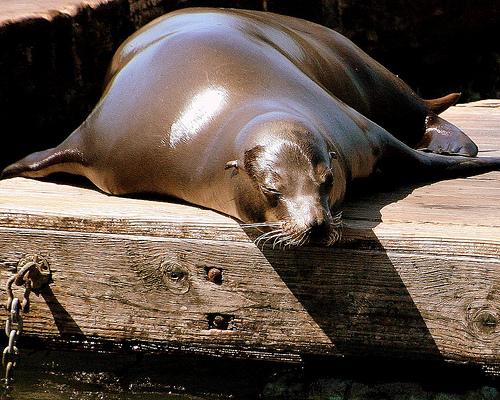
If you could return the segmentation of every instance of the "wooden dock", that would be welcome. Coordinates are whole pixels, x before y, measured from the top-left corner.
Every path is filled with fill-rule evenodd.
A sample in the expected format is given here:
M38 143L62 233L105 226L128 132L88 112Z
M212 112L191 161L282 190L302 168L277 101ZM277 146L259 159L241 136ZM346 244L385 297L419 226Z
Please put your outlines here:
M331 248L309 247L287 249L257 248L254 244L255 234L244 231L237 221L211 211L155 199L109 197L90 186L62 184L17 178L0 182L0 277L1 283L0 298L6 299L5 282L15 273L18 261L28 254L37 254L48 260L54 281L37 296L31 295L31 311L25 315L23 337L40 339L47 346L121 351L186 352L279 360L299 361L304 355L375 356L452 361L485 365L494 369L500 362L500 171L482 175L427 184L392 184L381 177L359 185L345 207L345 226L342 244ZM500 101L489 100L451 108L443 116L463 129L478 143L482 155L500 155ZM23 288L14 287L14 295L22 296Z

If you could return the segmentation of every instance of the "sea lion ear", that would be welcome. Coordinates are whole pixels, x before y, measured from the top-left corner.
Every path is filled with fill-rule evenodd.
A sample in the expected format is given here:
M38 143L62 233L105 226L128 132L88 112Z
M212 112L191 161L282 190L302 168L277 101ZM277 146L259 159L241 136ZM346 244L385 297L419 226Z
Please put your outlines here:
M224 169L227 170L233 168L236 170L239 169L239 164L238 160L235 160L227 162Z

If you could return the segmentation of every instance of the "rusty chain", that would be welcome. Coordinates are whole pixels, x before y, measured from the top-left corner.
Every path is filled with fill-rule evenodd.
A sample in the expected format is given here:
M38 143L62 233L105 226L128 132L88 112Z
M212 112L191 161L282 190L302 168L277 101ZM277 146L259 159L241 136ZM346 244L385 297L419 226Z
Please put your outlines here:
M5 369L5 387L9 388L12 382L13 372L19 361L19 351L15 344L23 331L23 313L28 313L30 305L29 296L32 291L37 291L52 281L50 268L48 263L43 257L36 255L27 255L19 261L17 266L19 271L7 281L6 288L8 298L6 304L6 308L9 313L7 317L5 328L5 332L8 339L8 344L3 351L2 362ZM22 304L18 297L14 297L13 288L12 290L13 283L17 286L25 286Z
M19 351L15 344L22 332L23 320L20 312L19 299L15 297L11 302L11 308L9 309L9 313L6 324L5 332L9 340L7 347L3 350L2 363L5 368L5 386L8 388L11 384L13 372L19 360ZM13 328L13 324L17 324L17 326Z

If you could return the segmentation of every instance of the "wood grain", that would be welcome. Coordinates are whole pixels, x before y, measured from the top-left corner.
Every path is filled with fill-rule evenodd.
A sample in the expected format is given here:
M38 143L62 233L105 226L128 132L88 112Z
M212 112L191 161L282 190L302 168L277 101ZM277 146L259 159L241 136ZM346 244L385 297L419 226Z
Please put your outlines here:
M358 185L346 205L343 242L333 248L307 247L295 249L257 248L253 243L256 234L243 230L237 221L211 211L158 199L123 198L108 196L90 187L15 178L0 183L0 277L5 283L19 259L26 253L39 253L49 260L55 281L37 297L33 297L31 312L26 316L24 336L40 338L51 345L103 341L123 349L143 351L180 351L296 361L304 354L422 358L494 365L500 364L500 172L427 184L394 183L381 176ZM500 155L500 101L486 101L449 109L443 116L463 128L478 144L482 155ZM207 271L215 267L222 271L221 283L209 282Z

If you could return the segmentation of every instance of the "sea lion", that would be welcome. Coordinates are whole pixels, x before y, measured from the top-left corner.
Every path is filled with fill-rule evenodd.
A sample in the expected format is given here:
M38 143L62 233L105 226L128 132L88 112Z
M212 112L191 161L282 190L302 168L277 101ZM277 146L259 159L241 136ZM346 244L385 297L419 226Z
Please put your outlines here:
M349 181L370 176L377 169L400 172L408 176L448 176L477 173L500 168L500 158L475 158L478 149L465 134L436 115L457 100L456 95L430 101L423 101L406 85L341 35L327 28L299 19L255 11L198 8L177 11L159 18L132 35L116 52L110 67L103 96L88 118L58 147L30 155L3 170L3 179L14 176L43 177L54 172L64 172L86 176L99 188L110 194L155 193L173 196L191 203L213 209L260 227L266 232L259 240L286 245L301 245L311 242L329 245L338 240L341 206Z

